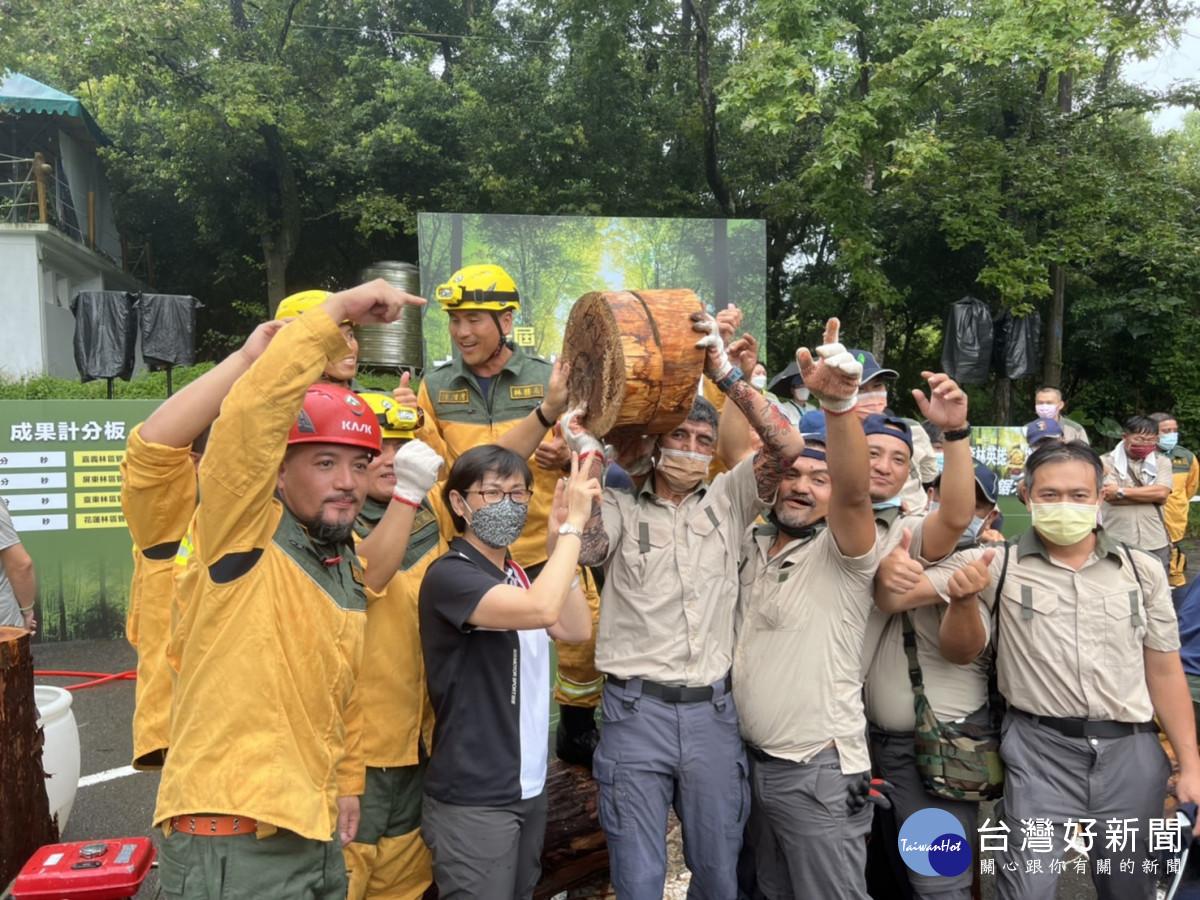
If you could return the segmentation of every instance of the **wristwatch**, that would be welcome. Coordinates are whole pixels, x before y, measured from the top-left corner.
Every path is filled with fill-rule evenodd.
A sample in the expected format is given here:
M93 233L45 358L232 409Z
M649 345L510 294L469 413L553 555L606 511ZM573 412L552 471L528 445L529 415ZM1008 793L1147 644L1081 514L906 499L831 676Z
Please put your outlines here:
M583 532L579 529L569 523L563 523L557 532L561 535L566 535L570 534L579 537L582 541Z
M1125 495L1123 487L1118 487L1116 494L1116 499L1120 500L1124 499Z

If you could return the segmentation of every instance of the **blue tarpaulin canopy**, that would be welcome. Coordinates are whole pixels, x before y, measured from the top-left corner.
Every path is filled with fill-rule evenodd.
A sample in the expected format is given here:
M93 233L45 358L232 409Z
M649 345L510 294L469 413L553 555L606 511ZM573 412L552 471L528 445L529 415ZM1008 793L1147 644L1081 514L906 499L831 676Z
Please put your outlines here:
M4 72L0 77L0 112L54 115L59 115L82 122L90 136L98 143L106 146L112 143L87 111L79 100L20 73Z

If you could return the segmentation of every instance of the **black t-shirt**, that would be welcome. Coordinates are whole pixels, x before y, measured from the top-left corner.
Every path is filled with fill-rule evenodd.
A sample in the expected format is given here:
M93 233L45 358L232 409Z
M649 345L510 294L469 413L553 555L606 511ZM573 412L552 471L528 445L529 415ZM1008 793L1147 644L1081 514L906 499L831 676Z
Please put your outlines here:
M501 806L539 795L544 787L548 741L549 691L549 642L545 630L511 631L476 628L467 622L488 590L503 583L529 587L523 570L509 559L507 572L499 569L464 539L454 538L447 553L432 563L422 581L419 602L420 628L428 691L436 717L431 757L425 780L425 791L439 801L471 806Z

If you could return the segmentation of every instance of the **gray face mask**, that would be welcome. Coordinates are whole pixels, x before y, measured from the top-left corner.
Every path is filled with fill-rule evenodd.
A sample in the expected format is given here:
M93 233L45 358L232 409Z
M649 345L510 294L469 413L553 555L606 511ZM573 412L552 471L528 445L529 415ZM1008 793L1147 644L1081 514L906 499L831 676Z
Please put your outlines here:
M528 504L519 504L507 497L498 503L487 505L473 511L468 523L476 536L485 544L496 549L507 548L519 537L525 525L528 512Z

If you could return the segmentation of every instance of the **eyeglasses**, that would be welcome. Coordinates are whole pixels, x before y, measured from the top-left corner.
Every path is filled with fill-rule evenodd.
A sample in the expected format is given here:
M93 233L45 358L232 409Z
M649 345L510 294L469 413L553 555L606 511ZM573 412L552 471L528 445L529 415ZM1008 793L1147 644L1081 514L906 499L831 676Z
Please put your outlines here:
M507 498L520 505L528 504L532 497L533 491L523 488L510 491L503 491L497 488L485 488L476 490L466 490L465 494L479 494L486 505L496 504Z
M1159 437L1154 437L1152 438L1131 438L1129 442L1131 446L1156 446L1159 441Z

